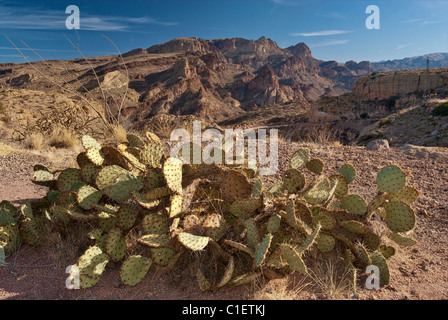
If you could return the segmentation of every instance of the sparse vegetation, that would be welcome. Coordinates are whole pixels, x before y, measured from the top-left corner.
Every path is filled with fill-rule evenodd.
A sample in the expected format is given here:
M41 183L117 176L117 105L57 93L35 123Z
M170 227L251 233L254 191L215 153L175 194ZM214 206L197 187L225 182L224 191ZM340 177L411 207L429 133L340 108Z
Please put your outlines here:
M434 109L432 112L433 115L436 116L443 117L448 116L448 102L444 102L446 103L441 104L435 108Z

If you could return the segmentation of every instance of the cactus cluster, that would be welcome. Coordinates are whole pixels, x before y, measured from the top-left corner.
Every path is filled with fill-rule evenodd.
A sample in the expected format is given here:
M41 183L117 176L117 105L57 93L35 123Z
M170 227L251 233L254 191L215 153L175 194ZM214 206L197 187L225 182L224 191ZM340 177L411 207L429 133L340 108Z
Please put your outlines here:
M253 167L206 164L183 164L181 160L165 156L160 140L150 131L144 137L129 133L126 144L117 145L102 145L90 136L83 136L82 141L85 150L77 156L78 168L53 171L41 165L35 165L32 181L49 189L44 199L17 208L6 201L0 204L0 246L8 256L22 241L32 244L39 244L40 229L44 223L68 226L82 222L91 227L88 235L92 243L76 264L79 271L81 288L88 288L97 284L110 261L114 265L121 263L120 276L124 284L131 286L138 284L153 267L169 271L182 259L191 263L196 268L194 273L201 290L212 290L228 285L234 286L248 283L261 276L275 278L296 271L304 274L308 273L305 254L311 251L324 255L338 254L343 258L356 281L357 270L363 270L370 265L376 265L380 271L380 283L385 286L391 280L387 260L397 252L391 243L409 247L417 242L407 235L415 227L416 219L411 206L420 193L406 184L406 175L398 165L390 165L380 170L377 176L378 194L368 203L362 196L349 193L350 185L357 175L353 165L345 164L334 174L324 176L325 164L321 159L312 159L307 148L298 149L290 160L290 168L284 172L282 180L267 189ZM383 222L389 231L385 238L373 229L372 219ZM130 253L129 245L133 240L140 248L137 254Z

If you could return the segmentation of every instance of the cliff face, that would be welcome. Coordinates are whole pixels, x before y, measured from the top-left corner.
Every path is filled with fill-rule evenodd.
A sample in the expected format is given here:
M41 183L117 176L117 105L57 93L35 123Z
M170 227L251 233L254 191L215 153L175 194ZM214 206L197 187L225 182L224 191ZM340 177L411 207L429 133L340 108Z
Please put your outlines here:
M370 100L379 100L386 99L392 96L401 95L417 92L426 92L430 90L438 89L444 87L448 87L448 68L438 68L440 69L418 70L412 70L394 71L374 73L372 75L360 78L354 85L354 92L363 97Z

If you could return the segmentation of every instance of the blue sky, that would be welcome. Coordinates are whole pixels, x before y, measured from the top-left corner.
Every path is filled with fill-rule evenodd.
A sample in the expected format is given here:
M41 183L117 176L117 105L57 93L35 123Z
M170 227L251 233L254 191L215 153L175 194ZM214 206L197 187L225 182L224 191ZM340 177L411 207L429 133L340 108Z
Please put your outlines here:
M448 52L448 0L434 0L405 1L397 0L382 1L349 0L197 0L193 1L181 0L144 1L138 0L116 1L78 1L74 0L40 1L0 1L0 63L25 61L2 34L6 34L19 48L25 48L23 41L46 59L67 59L80 57L63 35L77 42L75 31L66 29L65 22L68 15L64 12L68 5L77 5L80 11L80 48L87 57L116 53L114 47L100 35L104 34L115 42L122 53L137 48L144 48L179 37L195 37L207 39L235 37L254 39L264 36L277 42L281 48L304 42L310 47L315 58L343 62L350 60L360 61L364 60L377 61L402 58L437 52ZM365 22L369 15L365 12L368 5L377 5L380 10L380 30L370 30L366 28ZM22 50L27 57L37 60L29 50Z

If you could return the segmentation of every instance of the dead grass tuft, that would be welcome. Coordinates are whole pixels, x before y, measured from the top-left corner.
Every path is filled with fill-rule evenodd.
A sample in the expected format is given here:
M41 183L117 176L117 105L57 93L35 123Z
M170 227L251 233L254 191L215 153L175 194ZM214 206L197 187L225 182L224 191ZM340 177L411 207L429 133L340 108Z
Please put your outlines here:
M35 150L41 150L45 145L45 139L43 134L39 132L31 133L31 134L25 138L24 143L25 148Z
M49 136L49 146L55 147L56 148L75 149L75 148L79 143L76 133L68 129L59 127L52 130Z
M115 125L112 130L113 130L113 139L112 139L115 143L120 144L127 142L127 132L125 128L122 125L118 124L119 125Z

